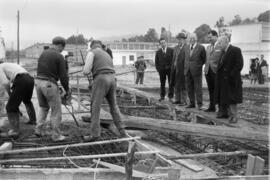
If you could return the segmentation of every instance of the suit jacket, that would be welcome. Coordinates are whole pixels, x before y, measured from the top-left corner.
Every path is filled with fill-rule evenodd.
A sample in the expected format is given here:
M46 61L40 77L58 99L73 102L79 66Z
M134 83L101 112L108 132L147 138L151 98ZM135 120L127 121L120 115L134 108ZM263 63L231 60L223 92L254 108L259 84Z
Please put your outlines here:
M243 67L243 57L240 48L230 45L225 53L222 57L218 65L218 68L216 78L215 96L215 102L224 105L228 105L233 104L242 103L242 86L241 71Z
M181 89L185 89L186 84L184 71L185 63L189 58L189 47L186 43L181 47L183 48L179 49L179 52L177 56L176 63L175 74L176 72L175 76L175 80Z
M208 73L210 67L211 69L215 74L217 71L217 69L219 61L220 60L222 55L222 51L219 49L215 47L212 47L212 45L208 45L206 48L206 61L204 70L205 74L209 74Z
M185 61L185 68L184 70L185 76L190 69L192 76L198 76L202 75L202 67L206 60L206 52L204 46L201 46L203 45L197 43L197 45L193 48L192 55L191 53L190 46L188 49L188 53L190 54L189 58Z
M162 49L160 48L156 53L155 60L155 64L157 71L164 70L166 69L167 70L171 68L172 61L173 55L173 49L168 47L167 48L166 53L163 53Z

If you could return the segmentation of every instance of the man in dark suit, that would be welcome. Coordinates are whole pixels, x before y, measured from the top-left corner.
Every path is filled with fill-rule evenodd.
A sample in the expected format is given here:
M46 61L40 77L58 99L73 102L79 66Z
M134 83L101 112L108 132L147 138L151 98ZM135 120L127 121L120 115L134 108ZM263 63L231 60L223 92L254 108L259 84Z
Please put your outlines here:
M240 48L233 46L229 44L229 40L227 36L220 36L217 41L217 47L221 49L224 53L218 65L216 80L215 96L214 99L217 103L228 108L229 116L229 123L237 123L237 104L242 102L242 86L241 71L243 67L243 57Z
M208 109L205 110L205 112L215 112L214 95L215 81L218 63L221 58L222 54L222 52L220 49L216 48L215 44L217 40L218 36L217 32L215 30L211 30L208 34L208 39L210 43L211 44L206 47L206 61L204 70L208 88L209 94L209 99L210 101Z
M188 94L190 102L190 104L185 108L194 108L195 106L195 97L196 95L197 106L200 111L201 109L203 104L202 95L202 67L205 62L206 58L206 53L205 49L202 45L197 43L197 36L194 32L190 37L190 46L188 50L190 56L185 62L185 67L184 71L186 79Z
M166 40L164 38L160 38L159 42L161 47L156 53L155 60L155 65L160 77L160 97L159 101L165 100L164 99L166 93L165 89L166 79L167 76L169 86L169 90L168 97L170 101L173 97L173 90L169 83L170 81L171 66L173 55L173 49L167 46Z
M186 83L184 72L184 66L185 62L189 57L188 45L186 43L186 35L183 33L179 33L176 37L178 41L178 45L174 48L173 60L172 67L173 71L172 72L172 84L174 84L175 92L175 100L174 104L182 105L186 105L187 104L187 100Z

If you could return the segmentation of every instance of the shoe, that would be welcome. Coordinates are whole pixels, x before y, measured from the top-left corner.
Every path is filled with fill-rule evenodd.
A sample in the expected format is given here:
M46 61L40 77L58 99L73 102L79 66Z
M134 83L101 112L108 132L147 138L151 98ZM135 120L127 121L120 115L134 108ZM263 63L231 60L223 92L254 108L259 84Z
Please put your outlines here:
M180 101L176 101L171 104L180 104Z
M237 118L233 117L230 117L229 122L230 124L237 123L238 122Z
M36 125L36 122L35 121L31 121L31 120L27 122L24 124L31 125Z
M169 102L173 103L173 99L171 98L169 98Z
M188 104L186 103L179 103L178 106L186 106Z
M203 112L215 112L215 108L210 107Z
M34 133L35 136L39 138L42 137L42 133L39 131L35 130Z
M161 97L159 100L159 102L163 101L164 99L164 97Z
M185 107L187 108L195 108L195 105L193 104L189 104L189 105Z
M202 105L200 105L198 106L197 107L198 110L202 110Z
M4 132L0 133L0 137L2 138L6 138L17 139L19 138L19 132L17 132L11 129L12 130L7 131L9 132Z
M90 135L88 136L83 136L83 141L86 142L92 142L97 141L101 138L99 137L94 137Z
M224 118L228 118L229 116L225 114L219 114L215 117L217 118L221 118L219 119Z
M53 136L51 137L53 142L58 142L66 140L66 137L62 135L57 135L59 136Z

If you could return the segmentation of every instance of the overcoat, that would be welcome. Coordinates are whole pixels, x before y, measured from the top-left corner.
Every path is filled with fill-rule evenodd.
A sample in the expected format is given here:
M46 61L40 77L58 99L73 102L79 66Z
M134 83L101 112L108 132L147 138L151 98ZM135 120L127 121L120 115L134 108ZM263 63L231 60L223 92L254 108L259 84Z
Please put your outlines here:
M214 96L214 100L216 104L225 105L235 104L242 103L242 86L241 71L243 67L243 57L240 48L230 45L229 46L227 50L223 55L220 61L219 62L217 71Z

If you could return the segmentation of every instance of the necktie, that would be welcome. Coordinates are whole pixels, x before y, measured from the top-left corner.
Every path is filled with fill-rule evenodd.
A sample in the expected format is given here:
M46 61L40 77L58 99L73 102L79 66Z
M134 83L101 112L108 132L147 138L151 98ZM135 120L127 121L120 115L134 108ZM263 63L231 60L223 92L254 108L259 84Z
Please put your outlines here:
M194 44L191 45L191 50L193 50L193 48Z

